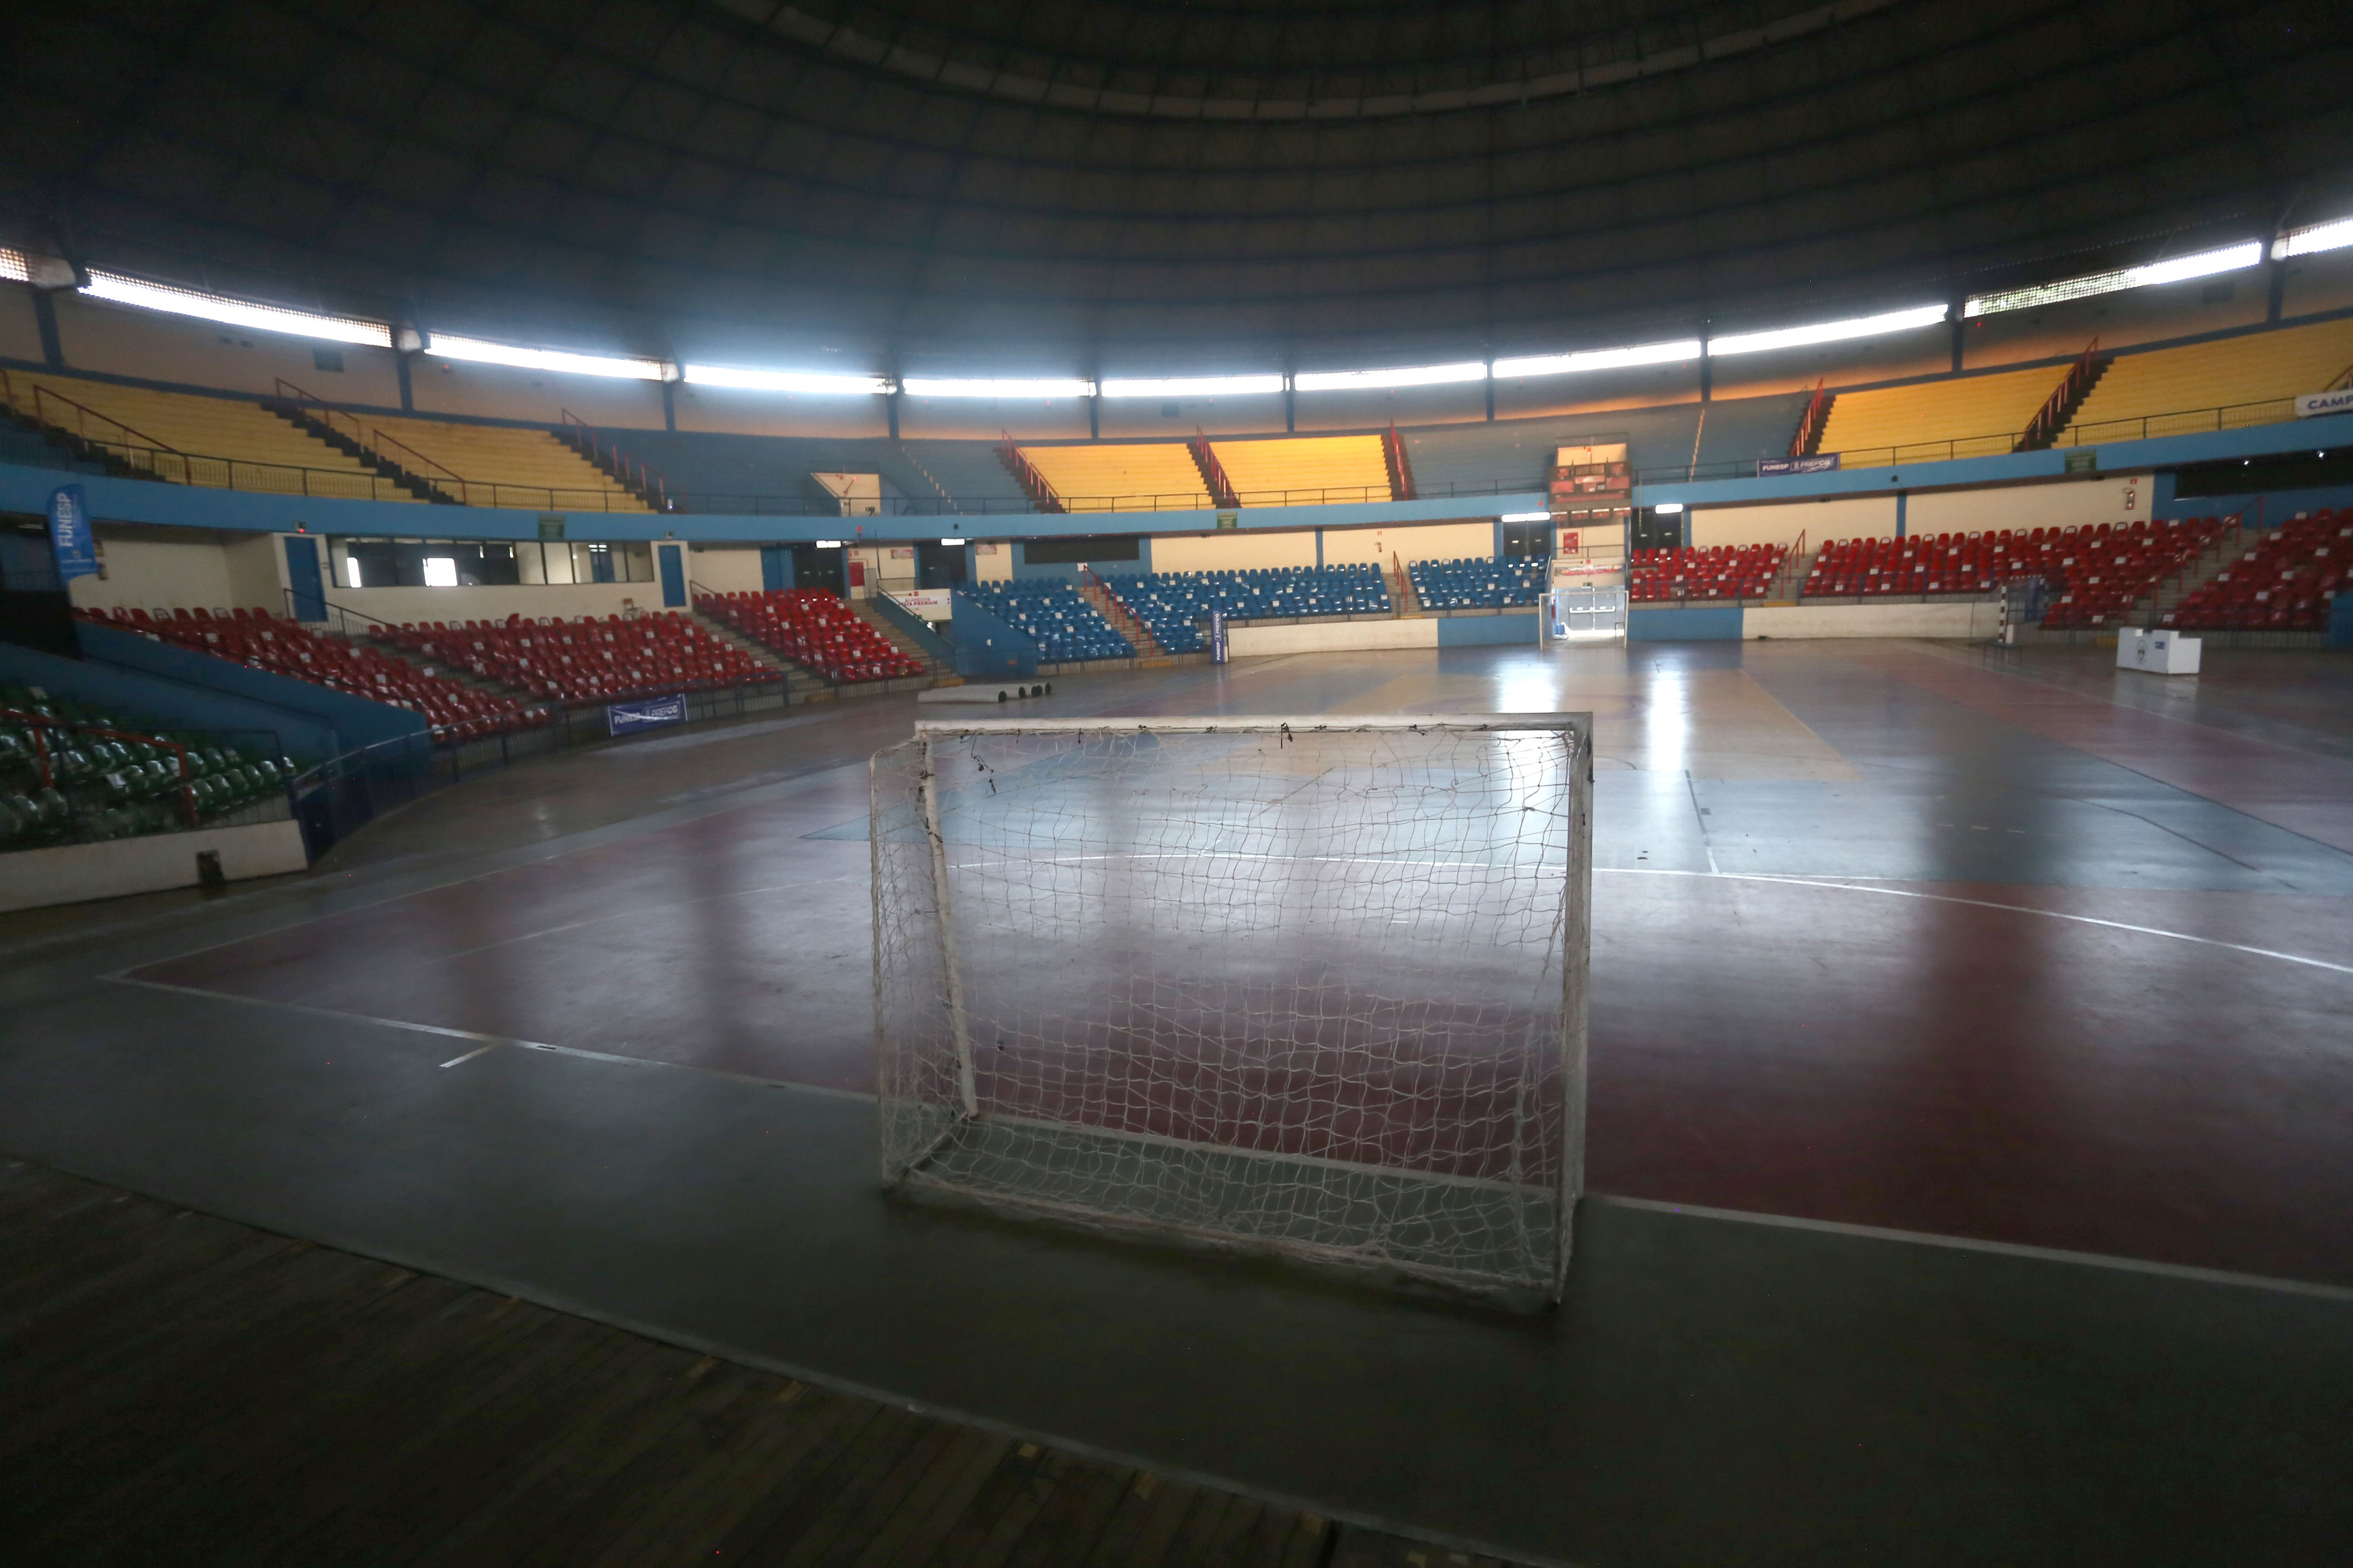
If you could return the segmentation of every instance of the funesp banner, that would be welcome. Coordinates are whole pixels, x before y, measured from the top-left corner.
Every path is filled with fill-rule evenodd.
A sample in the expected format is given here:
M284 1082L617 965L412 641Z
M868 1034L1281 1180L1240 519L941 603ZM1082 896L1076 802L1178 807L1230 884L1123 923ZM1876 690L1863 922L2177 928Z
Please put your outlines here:
M88 520L83 486L69 484L52 492L47 514L58 575L61 582L99 572L93 535Z
M1840 467L1840 453L1831 453L1814 456L1786 458L1767 458L1759 461L1759 476L1769 476L1818 473L1838 470Z
M609 704L607 708L608 732L617 737L648 729L666 727L685 722L688 717L686 696L681 693L666 697L632 702Z

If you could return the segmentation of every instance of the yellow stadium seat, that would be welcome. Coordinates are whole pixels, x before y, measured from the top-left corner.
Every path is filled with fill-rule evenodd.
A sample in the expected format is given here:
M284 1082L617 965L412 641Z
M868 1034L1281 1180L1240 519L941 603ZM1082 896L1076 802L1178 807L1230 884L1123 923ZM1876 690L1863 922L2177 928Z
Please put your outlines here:
M1154 444L1022 447L1020 452L1047 481L1068 510L1074 512L1202 509L1213 504L1187 445L1163 442Z
M471 425L415 416L364 415L354 416L367 433L361 439L455 500L474 505L564 510L649 511L649 505L548 431L532 428Z
M10 371L5 390L15 410L90 440L141 472L164 480L211 488L409 502L422 499L352 456L330 445L255 402L130 386L42 372Z
M2353 365L2353 321L2337 321L2116 357L2060 438L2063 445L2132 439L2265 423L2294 417L2293 397L2324 390Z
M2043 367L1912 385L1840 394L1832 400L1818 451L1840 454L1849 466L1927 461L2007 453L2067 373L2063 368Z
M1350 436L1216 442L1212 448L1241 502L1246 505L1316 504L1392 499L1392 490L1380 436Z

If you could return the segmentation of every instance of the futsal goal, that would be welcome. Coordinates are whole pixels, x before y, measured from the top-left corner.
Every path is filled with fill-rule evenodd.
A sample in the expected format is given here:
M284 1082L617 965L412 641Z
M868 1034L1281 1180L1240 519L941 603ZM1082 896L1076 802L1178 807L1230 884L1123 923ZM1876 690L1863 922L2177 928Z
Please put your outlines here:
M871 761L874 973L882 1179L1082 1225L1155 1230L1486 1289L1560 1296L1582 1169L1592 777L1589 714L1295 719L937 720Z

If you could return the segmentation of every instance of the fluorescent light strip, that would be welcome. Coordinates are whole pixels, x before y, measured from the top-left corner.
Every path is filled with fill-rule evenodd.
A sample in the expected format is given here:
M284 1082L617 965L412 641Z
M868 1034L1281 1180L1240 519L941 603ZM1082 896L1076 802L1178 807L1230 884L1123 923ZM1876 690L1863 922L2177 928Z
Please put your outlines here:
M1486 380L1488 370L1483 361L1459 363L1377 370L1300 374L1293 377L1293 386L1300 391L1376 389Z
M1278 374L1211 377L1145 379L1108 379L1100 384L1104 397L1194 397L1281 393L1284 379Z
M2277 259L2330 250L2353 245L2353 218L2347 218L2306 227L2282 236L2274 245L2271 255Z
M907 393L915 396L990 398L1075 398L1092 396L1094 389L1092 381L1070 379L955 379L904 378L902 384Z
M26 282L30 282L29 271L25 255L13 249L0 248L0 279Z
M884 377L855 374L757 370L691 364L681 366L681 378L686 384L770 391L850 395L888 394L891 383Z
M425 352L434 356L525 369L611 377L657 381L666 379L666 367L657 361L582 354L508 345L434 332L427 335Z
M79 292L113 302L248 328L312 338L389 348L393 344L388 324L318 315L145 282L108 272L93 271Z
M1984 296L1970 297L1964 304L1963 316L1970 318L2046 305L2152 285L2186 280L2256 265L2263 259L2263 244L2251 240L2238 245L2149 264Z
M1497 379L1595 371L1683 361L1699 358L1704 345L1696 339L1632 347L1497 360L1493 368Z
M1504 523L1520 523L1550 521L1551 512L1540 510L1536 511L1500 514L1498 521Z
M1710 357L1821 343L1909 330L1945 321L1948 308L1940 304L1906 309L1873 316L1806 326L1708 339L1705 349Z

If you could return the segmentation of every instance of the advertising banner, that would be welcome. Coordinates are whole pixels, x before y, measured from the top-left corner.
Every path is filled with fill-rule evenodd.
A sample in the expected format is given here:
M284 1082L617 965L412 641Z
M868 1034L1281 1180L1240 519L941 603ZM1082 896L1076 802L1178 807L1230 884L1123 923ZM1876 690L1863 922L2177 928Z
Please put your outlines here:
M48 529L55 556L57 574L61 582L98 573L94 538L87 516L83 488L78 484L58 488L50 498L47 511Z
M1831 453L1790 458L1770 458L1759 460L1759 476L1809 474L1837 470L1840 467L1840 454Z
M683 692L665 697L631 702L608 704L607 710L609 734L617 736L684 723L688 717L687 700Z
M2298 418L2353 412L2353 387L2315 394L2300 395L2295 398L2295 414Z
M1628 446L1622 442L1560 446L1556 448L1547 492L1556 509L1569 505L1596 505L1630 500L1632 484Z
M950 619L953 613L951 591L944 589L933 590L916 589L892 592L889 596L905 609L926 620Z
M1223 665L1229 661L1229 648L1227 618L1223 608L1214 608L1209 612L1211 660L1213 664Z

